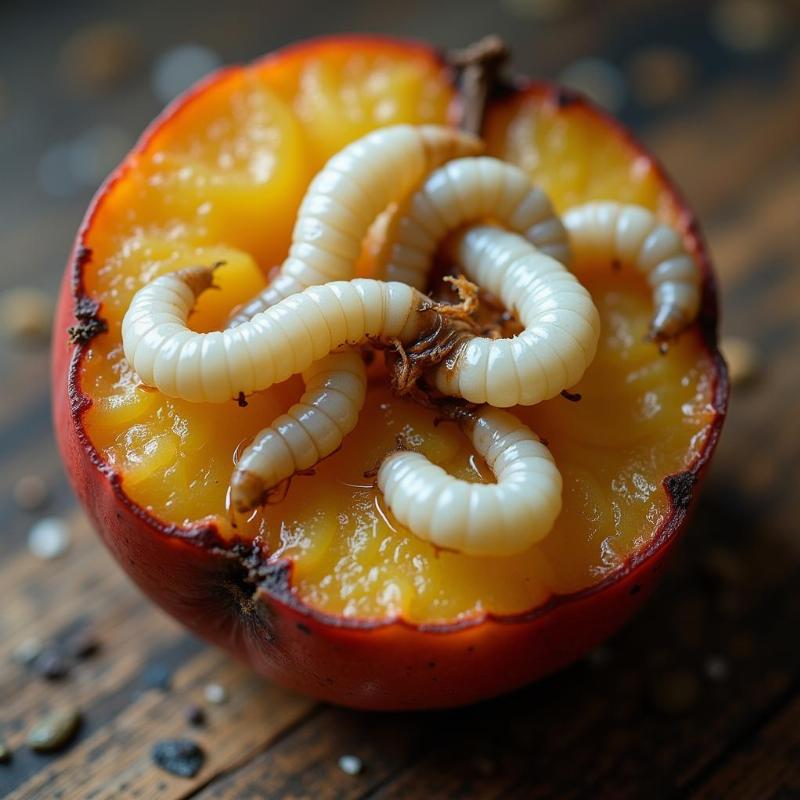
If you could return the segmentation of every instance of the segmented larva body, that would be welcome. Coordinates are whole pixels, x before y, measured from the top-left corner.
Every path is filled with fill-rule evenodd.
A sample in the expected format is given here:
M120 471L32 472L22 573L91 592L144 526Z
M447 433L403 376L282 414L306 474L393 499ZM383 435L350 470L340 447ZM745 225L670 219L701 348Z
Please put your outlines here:
M466 342L452 365L445 363L435 369L435 385L443 393L498 407L535 404L554 396L577 383L595 355L600 329L599 314L588 292L560 262L538 250L521 236L490 226L475 226L456 236L451 245L451 255L470 279L499 298L525 328L514 338L475 337Z
M332 157L312 181L299 209L288 257L270 286L240 310L232 321L238 325L281 300L310 286L352 277L364 238L376 217L391 203L402 198L432 170L448 160L481 152L483 148L481 140L470 134L446 126L401 124L378 129L357 140Z
M523 552L549 534L561 508L562 479L546 446L515 415L487 406L478 410L469 431L475 449L486 461L497 479L495 484L474 483L456 478L418 452L398 451L390 454L380 466L377 481L388 506L397 520L421 538L437 546L473 555L503 556Z
M391 245L384 257L383 275L388 280L399 280L424 291L435 251L447 233L468 222L491 220L523 236L541 251L568 266L570 255L567 233L554 211L547 195L539 188L533 185L529 176L518 167L491 157L455 159L431 173L420 189L415 192L392 224Z
M680 234L671 227L659 221L651 211L639 205L605 201L597 201L574 207L565 213L563 220L569 234L574 254L582 257L606 259L633 264L644 274L653 290L654 313L650 325L650 336L662 340L675 336L693 322L699 312L701 301L701 276L696 264L687 252Z
M345 436L355 428L365 399L367 380L365 367L360 354L351 350L331 354L313 364L302 374L306 389L298 402L256 435L251 445L244 450L236 466L231 481L231 502L238 512L247 512L263 502L267 491L301 470L308 469L337 449Z
M187 320L197 296L212 284L212 270L204 267L192 267L156 278L136 293L122 322L122 338L126 359L145 384L155 387L165 395L193 402L222 402L272 386L308 369L314 362L345 345L363 343L369 338L387 341L412 342L434 326L439 317L426 297L406 284L365 279L333 282L311 287L289 297L234 328L208 333L197 333L187 328Z

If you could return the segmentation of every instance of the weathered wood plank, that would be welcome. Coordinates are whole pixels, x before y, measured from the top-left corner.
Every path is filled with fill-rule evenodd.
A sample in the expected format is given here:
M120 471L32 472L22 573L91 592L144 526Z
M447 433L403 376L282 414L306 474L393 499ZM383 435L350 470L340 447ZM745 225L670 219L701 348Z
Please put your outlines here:
M198 800L221 800L226 797L253 800L267 797L328 798L341 799L361 797L370 793L392 776L395 770L419 753L422 737L420 715L400 714L367 714L330 708L317 715L265 752L258 755L238 770L224 777L197 795ZM346 774L339 766L339 757L351 754L362 760L364 767L361 773L354 775Z
M715 800L722 797L731 800L761 800L765 798L800 797L800 699L796 698L766 726L729 755L718 771L691 796L699 800Z
M151 690L141 695L111 721L9 795L9 799L56 797L107 800L122 797L184 798L220 773L235 768L265 746L285 729L303 719L314 706L313 702L266 683L219 652L208 649L179 669L170 692ZM157 740L186 737L196 740L206 754L205 765L194 778L184 778L172 775L154 766L149 753ZM212 680L228 688L229 698L223 705L207 706L208 723L201 728L190 726L183 715L189 702L203 703L203 687Z

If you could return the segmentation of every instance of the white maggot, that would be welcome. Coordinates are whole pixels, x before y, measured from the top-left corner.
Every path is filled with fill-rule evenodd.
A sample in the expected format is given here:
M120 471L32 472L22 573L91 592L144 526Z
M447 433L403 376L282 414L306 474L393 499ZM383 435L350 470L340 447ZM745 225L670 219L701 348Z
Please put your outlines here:
M653 290L654 313L650 325L651 338L665 340L675 336L693 322L699 312L701 300L701 276L696 264L687 252L680 234L671 227L659 222L655 214L642 206L608 201L597 201L570 208L562 218L569 234L574 256L582 258L606 259L626 264L633 264L644 274Z
M481 152L483 144L476 136L446 126L401 124L378 129L353 142L331 158L311 182L298 213L288 257L270 286L236 313L232 323L243 322L281 300L312 285L351 278L364 238L375 219L392 202L402 198L432 170L448 160Z
M444 363L435 368L435 385L441 392L477 403L488 403L493 406L533 405L556 395L577 383L595 355L600 329L599 314L588 292L560 262L541 252L519 235L490 226L475 226L454 237L450 254L470 279L499 298L525 328L514 338L475 337L466 342L453 363Z
M303 374L305 392L297 403L255 436L253 442L243 451L231 478L231 502L238 512L247 512L264 502L266 492L297 472L312 467L339 447L344 437L355 428L365 398L367 379L363 360L358 352L347 350L331 354L313 363Z
M503 227L522 235L541 251L568 266L570 254L567 234L545 193L532 184L530 177L518 167L491 157L456 159L435 170L413 195L392 224L391 244L384 258L383 276L388 280L399 280L424 291L435 251L446 234L464 224L490 219Z
M267 388L309 368L315 362L342 346L359 344L371 338L391 342L412 342L434 327L439 318L426 297L406 284L365 279L331 282L296 293L236 327L209 333L198 333L187 328L187 319L199 294L211 286L213 271L208 267L192 267L156 278L136 293L122 323L122 340L126 359L145 385L153 386L166 395L194 402L221 402Z
M477 413L469 431L475 449L486 461L497 479L495 484L474 483L455 478L417 452L399 451L390 454L380 466L377 481L388 506L398 521L419 537L437 546L473 555L505 556L523 552L549 534L561 508L562 479L546 446L515 415L485 405Z

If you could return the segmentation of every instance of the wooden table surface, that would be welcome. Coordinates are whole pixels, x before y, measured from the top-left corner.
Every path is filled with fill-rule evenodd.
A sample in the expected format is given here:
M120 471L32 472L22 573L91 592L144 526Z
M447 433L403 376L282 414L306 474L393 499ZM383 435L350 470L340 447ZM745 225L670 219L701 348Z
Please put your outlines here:
M635 53L652 44L680 47L694 60L696 77L677 102L655 109L633 96L620 111L673 173L702 220L716 264L723 297L722 331L749 339L761 354L761 374L750 386L735 387L727 426L694 520L669 575L638 618L591 658L509 697L444 714L366 714L325 706L262 682L227 657L193 638L144 599L115 565L75 508L52 441L49 418L47 350L3 340L0 347L0 735L15 752L10 764L0 764L0 794L15 798L510 797L668 797L737 798L800 797L800 346L800 45L797 4L777 5L784 16L773 45L748 53L718 41L711 21L727 10L698 2L610 3L600 16L568 9L560 20L540 18L553 2L450 3L312 3L300 8L249 2L235 5L204 0L185 5L111 2L2 4L0 19L0 291L24 283L53 293L91 186L53 189L41 171L58 160L59 147L97 125L113 124L132 138L159 108L149 84L149 64L169 46L200 41L229 61L244 60L294 38L330 31L370 29L419 36L453 47L496 29L512 44L520 70L551 76L580 56L603 56L625 71ZM65 45L86 26L105 19L121 22L139 39L139 61L112 91L82 95L64 87ZM37 516L16 507L11 488L23 474L41 475L52 487L48 513L68 517L75 533L71 551L59 561L38 561L26 548L27 532ZM103 646L60 681L45 681L14 662L10 655L26 637L61 641L88 624ZM85 721L76 740L59 755L35 755L23 745L27 729L48 709L66 703L80 707ZM206 765L194 779L177 778L153 766L149 753L155 741L190 733L207 751ZM229 702L210 707L207 726L189 730L182 714L212 679L228 688ZM363 772L348 776L337 764L344 753L363 759ZM169 689L154 687L154 669L170 674Z

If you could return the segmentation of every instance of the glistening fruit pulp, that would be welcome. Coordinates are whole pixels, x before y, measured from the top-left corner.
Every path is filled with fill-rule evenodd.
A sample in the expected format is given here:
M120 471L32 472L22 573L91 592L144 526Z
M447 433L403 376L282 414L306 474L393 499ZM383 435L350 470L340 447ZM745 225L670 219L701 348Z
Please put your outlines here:
M168 398L140 384L122 357L119 323L135 291L158 274L190 265L224 262L215 275L221 289L205 293L189 322L197 331L221 328L230 309L257 293L286 252L296 211L309 180L330 155L372 128L398 122L447 122L456 103L449 73L426 53L342 42L297 51L224 76L181 106L126 164L100 204L85 240L93 255L83 281L86 292L101 303L109 331L95 338L82 364L81 390L93 400L85 418L86 430L102 458L120 473L127 496L163 521L185 525L212 517L224 536L258 537L271 557L292 559L294 589L308 604L331 613L359 617L401 616L413 621L441 621L487 611L508 615L537 606L553 594L575 591L599 581L651 538L669 509L662 477L688 468L702 450L714 417L709 357L695 328L686 333L664 354L644 339L652 303L643 279L628 265L575 263L573 269L592 294L603 319L599 353L582 381L572 389L581 399L556 398L515 412L547 441L564 479L564 508L550 536L521 556L486 559L439 551L403 530L386 510L368 474L401 437L457 476L486 481L492 478L455 424L437 424L435 412L391 395L378 356L359 425L336 453L316 466L315 475L294 477L284 498L231 527L226 498L234 456L250 438L300 396L300 379L221 405L192 404ZM656 168L607 123L580 104L560 105L549 92L532 90L488 107L485 130L489 152L524 167L549 194L559 211L591 199L612 199L643 204L677 224L679 213ZM370 275L370 251L366 247L358 272Z

